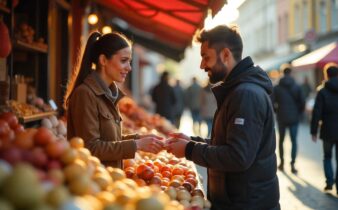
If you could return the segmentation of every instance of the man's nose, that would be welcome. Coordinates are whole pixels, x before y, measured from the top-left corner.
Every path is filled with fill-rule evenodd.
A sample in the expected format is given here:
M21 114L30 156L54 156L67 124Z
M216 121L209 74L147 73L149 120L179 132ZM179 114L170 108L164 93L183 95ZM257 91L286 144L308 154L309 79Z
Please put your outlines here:
M204 69L205 67L205 63L204 65L203 59L200 64L200 69Z

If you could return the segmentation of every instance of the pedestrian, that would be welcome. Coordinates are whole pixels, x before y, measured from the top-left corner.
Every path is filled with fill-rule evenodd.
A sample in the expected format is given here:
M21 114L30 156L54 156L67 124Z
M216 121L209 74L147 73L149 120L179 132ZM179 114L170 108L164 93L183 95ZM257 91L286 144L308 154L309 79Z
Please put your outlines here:
M297 153L297 139L298 125L305 107L305 100L300 87L295 81L291 74L292 70L290 65L286 64L281 66L281 70L284 75L280 80L278 84L274 88L272 98L274 106L277 116L278 127L279 133L279 149L280 163L278 167L282 172L284 169L284 151L283 146L286 130L289 129L290 138L292 143L291 154L291 172L296 173L298 172L295 166L296 159Z
M200 104L201 102L200 109L200 113L202 120L202 121L206 122L208 131L207 136L209 139L211 134L212 125L214 114L217 108L217 103L215 98L211 90L211 84L209 83L203 88L202 89L200 99Z
M301 88L303 95L306 101L308 99L312 91L312 88L309 82L309 81L308 77L305 77L303 82L301 86Z
M131 42L122 34L115 32L102 35L97 32L92 32L88 39L80 65L77 67L78 71L74 71L73 76L69 84L65 97L65 106L67 110L67 138L80 137L84 140L85 146L93 155L100 159L103 165L122 168L122 159L134 158L136 150L158 153L163 147L163 142L160 137L151 134L141 135L122 135L121 130L121 117L117 104L124 95L117 86L116 83L124 82L127 75L131 70L130 62L132 58L131 47ZM92 64L95 64L95 69L92 69Z
M179 81L177 78L175 86L173 87L176 98L176 102L174 108L174 123L177 129L179 129L180 125L181 118L184 110L185 105L184 104L184 91L180 83L180 79Z
M250 57L242 58L242 40L236 26L229 27L222 25L208 31L204 29L196 39L201 43L201 52L202 60L200 66L208 74L217 103L217 108L212 130L211 139L203 139L199 137L189 137L181 133L173 133L167 141L167 151L178 157L184 157L208 169L208 198L212 204L211 210L238 209L242 210L251 209L263 210L279 209L279 188L276 173L277 168L275 150L276 144L274 128L273 110L269 94L272 93L272 84L266 72L254 64Z
M321 121L320 132L320 137L323 141L324 159L324 172L326 180L326 185L324 189L325 191L332 190L334 184L336 181L336 192L338 195L338 188L337 184L338 176L338 113L338 65L333 63L328 63L324 68L324 72L326 81L324 87L318 91L315 101L313 112L312 111L311 127L310 131L312 136L312 140L315 142L317 141L318 129ZM334 176L331 159L332 159L332 151L335 146L336 163L336 167L337 165L335 180Z
M185 101L186 105L189 110L190 111L193 123L193 130L195 135L199 135L200 133L201 116L200 115L200 101L201 87L198 83L196 77L193 77L191 83L191 85L186 89L185 94Z
M176 103L176 98L173 87L169 85L169 72L165 71L164 71L161 76L160 81L152 90L151 94L153 102L154 102L156 107L154 111L163 117L164 117L172 123L174 123L174 107Z

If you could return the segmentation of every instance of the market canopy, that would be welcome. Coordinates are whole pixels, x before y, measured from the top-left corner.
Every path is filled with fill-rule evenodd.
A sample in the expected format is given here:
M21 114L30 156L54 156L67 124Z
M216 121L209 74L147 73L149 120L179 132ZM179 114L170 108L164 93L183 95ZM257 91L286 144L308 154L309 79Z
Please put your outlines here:
M183 58L184 51L187 46L191 44L191 40L197 29L202 28L204 23L205 18L209 8L214 16L223 6L228 0L144 0L97 0L98 3L111 10L115 16L127 22L128 24L128 28L124 28L120 26L120 30L131 31L136 37L136 41L141 40L140 44L147 45L148 48L155 48L154 51L163 51L161 53L175 60L179 60Z
M311 52L297 59L292 62L292 66L296 69L305 70L318 68L322 68L328 63L333 62L338 64L338 45L337 41L327 45Z
M293 60L300 57L300 56L304 55L304 52L299 52L297 53L292 53L288 55L275 57L276 58L269 59L261 62L257 62L257 63L263 70L268 71L274 70L278 70L282 64L286 63L290 63Z

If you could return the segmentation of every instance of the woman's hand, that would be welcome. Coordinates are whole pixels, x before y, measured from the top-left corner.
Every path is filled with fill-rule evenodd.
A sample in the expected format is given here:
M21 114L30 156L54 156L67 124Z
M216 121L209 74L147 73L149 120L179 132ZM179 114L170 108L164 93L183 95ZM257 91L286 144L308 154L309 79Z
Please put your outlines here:
M155 138L159 140L163 140L163 137L158 136L154 134L139 134L138 136L140 137L138 139L146 138L151 137Z
M140 150L146 152L150 152L155 154L159 152L164 149L164 142L162 137L157 136L153 134L148 134L144 135L140 135L140 137L137 141L136 139L137 150Z

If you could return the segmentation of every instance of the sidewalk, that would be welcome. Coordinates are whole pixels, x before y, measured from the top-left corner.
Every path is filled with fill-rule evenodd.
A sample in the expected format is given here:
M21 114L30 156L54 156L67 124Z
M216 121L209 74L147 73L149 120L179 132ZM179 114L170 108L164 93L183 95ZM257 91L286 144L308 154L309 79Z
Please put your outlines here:
M290 170L289 164L286 164L284 172L277 171L277 175L279 179L280 191L280 199L281 209L286 210L338 210L338 197L335 190L334 190L329 193L322 192L325 185L325 179L322 167L322 142L312 143L309 131L309 126L301 123L298 134L298 148L299 148L296 165L299 172L297 175L292 174ZM189 112L185 112L182 118L181 123L180 131L188 135L193 135L192 126L192 121ZM285 162L289 163L290 161L291 142L287 133L284 145L285 157ZM203 185L205 192L206 190L207 174L205 168L196 165L198 171L204 180ZM202 134L205 134L204 127L202 127ZM275 153L278 154L278 147ZM336 167L334 163L334 168Z

